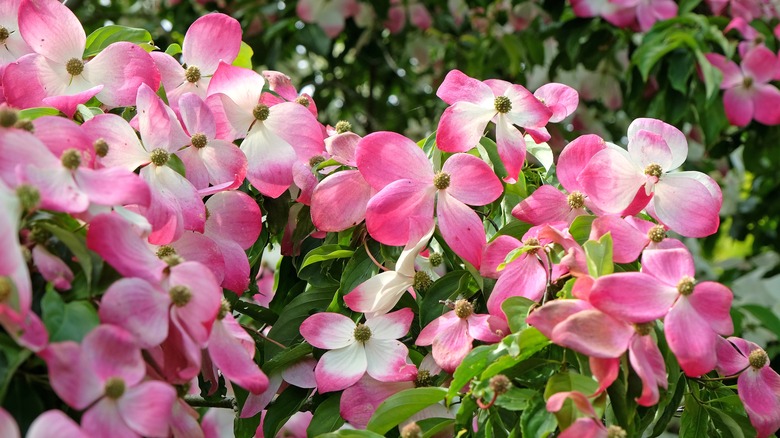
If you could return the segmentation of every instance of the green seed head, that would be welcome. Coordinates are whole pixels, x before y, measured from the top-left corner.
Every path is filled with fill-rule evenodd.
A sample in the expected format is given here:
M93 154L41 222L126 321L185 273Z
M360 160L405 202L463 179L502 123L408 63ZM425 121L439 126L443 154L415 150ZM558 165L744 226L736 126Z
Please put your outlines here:
M340 120L342 121L337 122L335 126L335 130L337 134L341 134L343 133L352 131L352 127L350 123L349 122L345 120Z
M106 381L104 390L105 394L109 399L116 400L120 398L124 393L126 389L125 382L121 378L113 377Z
M314 168L325 161L324 157L320 155L317 155L310 158L309 163L310 167Z
M370 328L364 324L357 324L353 334L356 341L363 343L367 342L371 337L372 334Z
M180 285L176 285L169 290L169 295L174 306L178 307L182 307L186 305L190 301L192 297L192 293L190 289L185 286Z
M573 209L580 209L584 207L584 201L585 197L581 192L577 191L573 191L568 195L567 200L569 206Z
M455 309L454 309L456 316L462 319L466 319L474 313L474 309L471 303L464 299L460 299L455 302Z
M150 155L150 160L154 165L159 166L163 166L169 161L170 157L169 153L163 149L157 148L152 151Z
M13 283L9 277L5 276L0 276L0 303L6 302L10 297L13 292L14 288Z
M415 387L428 387L432 385L432 378L428 370L419 370L415 379L414 383Z
M160 259L163 261L170 267L176 266L184 262L184 260L180 255L176 254L171 254L163 257Z
M654 325L654 324L649 322L647 323L640 323L634 324L635 331L640 335L642 336L646 336L650 334L652 332Z
M160 259L163 259L167 257L177 255L177 253L175 249L171 246L167 245L163 245L158 248L156 252L156 256Z
M253 115L255 119L262 122L266 120L270 116L270 111L269 107L263 104L258 104L253 110Z
M678 292L682 295L686 296L691 294L694 290L695 282L693 278L686 276L684 276L679 282L677 286Z
M10 31L6 28L2 26L0 26L0 44L4 44L6 40L10 37Z
M503 114L507 113L512 110L512 105L511 101L508 97L504 96L499 96L495 98L494 105L496 111Z
M62 153L61 158L61 162L64 167L71 170L75 170L81 165L82 157L81 153L75 149L67 149Z
M414 277L413 288L418 291L426 291L431 286L433 282L429 275L425 272L421 271L416 271Z
M750 366L757 370L763 368L767 364L768 360L768 356L764 350L759 348L752 351L751 352L748 359L749 359Z
M298 96L295 100L295 102L305 107L307 107L310 105L310 101L304 96Z
M438 172L434 177L433 182L434 186L439 190L443 190L448 188L451 182L451 178L449 174L444 172Z
M14 126L14 128L15 128L27 131L31 133L34 133L35 129L34 124L29 120L18 120Z
M500 395L505 393L512 387L512 383L508 377L502 374L497 374L489 380L489 387L493 390L495 394Z
M652 242L659 243L664 240L667 236L665 228L661 225L654 225L648 232L647 236Z
M627 432L619 426L615 425L610 425L607 430L608 434L608 438L626 438L627 436Z
M201 78L201 73L198 67L194 66L190 66L186 69L185 73L185 77L188 82L193 83L198 82Z
M102 138L100 138L93 143L93 147L97 156L101 157L105 157L108 154L109 150L109 146L107 142Z
M748 76L747 76L743 78L743 84L744 88L748 89L751 88L754 82L753 78Z
M220 309L217 316L217 319L220 320L224 319L227 315L227 314L231 312L231 307L229 303L226 299L223 298L221 302Z
M66 69L67 73L73 76L79 75L83 72L84 68L84 64L83 60L76 58L72 58L66 62Z
M191 138L191 145L196 148L200 149L204 147L208 144L208 139L205 134L201 133L195 133Z
M16 189L16 194L20 202L21 206L24 211L28 211L35 210L40 203L40 194L37 188L33 186L26 184L20 184Z
M13 127L17 123L18 119L18 113L16 110L9 108L2 108L0 111L0 127L7 128Z
M431 265L431 266L436 267L440 266L443 262L443 258L441 254L437 253L431 253L429 257L429 261Z
M652 177L660 178L663 173L663 170L661 166L655 163L652 163L645 167L644 173L649 176L654 176Z

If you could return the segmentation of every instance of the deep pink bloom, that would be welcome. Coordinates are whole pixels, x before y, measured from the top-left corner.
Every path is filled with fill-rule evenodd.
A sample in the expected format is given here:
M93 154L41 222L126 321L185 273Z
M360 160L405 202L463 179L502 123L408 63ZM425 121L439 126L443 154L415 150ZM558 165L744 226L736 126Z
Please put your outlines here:
M53 436L64 438L88 438L89 436L76 422L61 411L57 410L49 410L39 415L32 423L26 435L26 438L45 438ZM8 435L0 434L4 437Z
M630 263L636 260L644 249L661 249L684 248L684 244L679 240L667 237L665 227L633 216L623 218L616 215L603 215L595 219L592 224L589 240L598 240L604 235L610 232L613 243L613 261L617 263Z
M578 418L567 428L560 433L560 438L607 438L610 436L608 431L595 411L589 399L583 393L576 391L557 392L548 398L546 408L550 412L559 412L563 407L564 403L567 399L571 399L575 407L586 416Z
M256 349L255 341L239 324L224 304L214 324L208 342L208 353L215 367L221 371L225 378L244 388L253 394L261 394L269 387L269 380L253 359Z
M746 126L753 119L765 125L773 125L780 124L780 90L769 82L777 77L780 66L776 55L770 50L764 46L757 46L744 55L740 66L722 55L711 53L705 55L710 63L723 73L723 80L721 84L721 89L725 90L723 99L726 115L730 123L737 126Z
M678 8L676 3L672 0L611 0L611 3L621 7L629 8L633 8L636 19L642 32L646 32L651 29L655 22L670 19L677 15Z
M418 218L427 221L426 225L432 227L434 223L434 202L440 230L444 239L456 254L476 267L480 265L482 249L486 240L483 222L468 205L484 205L496 200L503 190L502 184L487 164L472 155L456 154L447 159L440 172L434 173L426 156L416 144L407 138L393 132L375 132L360 140L357 151L357 167L368 183L378 192L368 203L366 214L366 226L372 237L386 245L405 245L409 240L410 222Z

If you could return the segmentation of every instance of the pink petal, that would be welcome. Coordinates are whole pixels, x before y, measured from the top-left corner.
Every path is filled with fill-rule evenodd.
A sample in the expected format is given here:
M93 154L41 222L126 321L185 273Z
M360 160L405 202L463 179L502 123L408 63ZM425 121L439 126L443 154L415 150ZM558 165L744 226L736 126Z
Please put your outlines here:
M76 422L61 411L57 410L50 410L39 415L31 425L26 435L26 438L46 438L54 436L61 438L88 438L88 436L79 426ZM0 433L2 436L13 437L8 431L4 431L0 427Z
M380 190L386 186L398 180L409 179L419 183L432 184L434 175L429 162L423 151L413 142L402 135L390 132L377 132L368 135L359 141L356 153L356 159L359 170L368 183L376 190Z
M607 215L596 218L593 222L590 236L590 240L597 240L607 233L610 233L613 241L613 261L617 263L630 263L636 260L650 241L646 233L640 231L634 227L621 217L613 215Z
M741 68L745 74L753 78L755 82L762 84L769 82L775 77L778 67L776 55L766 47L762 45L758 45L749 51L743 58Z
M372 377L380 381L406 381L413 380L417 373L416 366L407 364L408 349L402 342L392 339L382 339L372 336L365 344L365 354L367 362L367 373Z
M482 259L482 264L480 268L480 274L486 277L497 279L501 275L501 271L497 271L499 265L505 262L506 257L511 251L523 246L522 242L515 238L507 235L499 235L485 247L484 253Z
M460 101L468 102L482 106L488 106L492 105L495 97L492 90L484 83L476 79L470 77L456 69L449 72L437 90L436 95L450 105Z
M577 418L577 419L559 435L559 438L608 438L608 431L602 423L594 418L588 417ZM574 0L573 5L576 0Z
M173 404L177 397L175 389L168 384L158 381L147 381L127 390L117 401L119 414L126 425L139 434L146 436L165 436L168 432L168 424Z
M567 85L556 83L549 83L542 86L534 92L534 96L546 105L553 112L548 122L556 123L561 121L567 117L575 111L579 102L579 97L577 91Z
M541 186L536 190L527 198L522 201L512 209L512 215L519 220L535 225L540 225L553 222L567 221L569 214L572 210L567 201L567 196L557 189L550 185L546 184Z
M595 418L596 416L595 412L587 396L577 391L568 391L564 392L558 392L549 397L546 404L546 409L550 412L557 412L562 409L566 399L570 399L577 408L579 410L583 413Z
M599 382L599 387L593 394L601 394L616 380L619 374L621 362L621 358L603 358L589 357L589 365L594 378Z
M158 283L162 277L162 271L167 267L166 263L157 258L155 254L151 252L141 237L132 229L132 225L117 214L106 213L97 216L90 222L86 239L88 248L96 252L121 274L125 276L142 278L153 283Z
M211 110L201 97L193 93L185 93L179 98L178 103L179 110L183 124L189 134L203 133L209 139L214 139L216 136L216 120Z
M717 336L708 323L696 310L684 296L672 308L664 321L664 330L669 347L677 358L680 366L686 375L695 377L705 374L714 369L717 362L716 350Z
M146 216L154 230L149 237L149 242L158 245L170 243L180 237L184 230L203 231L205 220L205 207L198 192L186 179L169 167L151 165L141 169L141 175L151 188L152 200L149 208L142 209L142 213Z
M86 40L86 35L79 21L72 11L58 1L39 1L26 0L19 3L19 30L25 40L35 52L39 53L63 65L71 58L81 59L85 48Z
M236 242L245 250L254 244L262 229L261 213L256 201L244 193L236 191L218 193L210 197L205 205L209 212L209 217L206 222L205 233L208 235Z
M283 381L281 375L278 373L274 373L269 376L269 385L263 393L259 394L254 394L250 393L247 398L240 414L240 418L249 418L255 416L265 409L272 400L273 400L281 386Z
M82 129L80 125L69 119L57 116L44 116L33 120L34 134L55 156L60 157L65 150L70 149L78 149L82 154L84 159L82 162L82 167L93 167L94 155L94 150L92 145L92 141L86 131Z
M734 330L730 312L733 296L732 292L725 286L717 282L706 281L696 285L692 294L687 297L691 305L696 311L700 315L708 322L713 331L724 336L732 334Z
M475 339L486 342L492 343L500 341L504 335L509 333L509 329L503 319L490 315L473 314L467 319L468 325L468 329L469 335Z
M438 148L446 152L465 152L475 147L483 135L488 123L495 115L496 111L492 104L486 106L464 101L458 101L444 111L439 122L436 134L436 140Z
M215 323L209 340L208 349L210 357L226 378L255 394L259 394L266 390L269 384L268 378L260 369L239 341L228 331L227 324L233 325L238 330L243 330L231 315L227 315L224 319Z
M315 375L317 382L318 391L321 393L336 391L344 389L354 384L365 374L367 367L367 362L365 349L361 343L355 342L346 347L326 352L320 359L315 369Z
M673 126L656 119L646 118L637 118L629 126L627 134L629 141L629 152L631 149L630 143L639 137L641 131L647 131L659 135L664 141L668 147L671 154L671 159L668 164L668 168L664 167L665 170L672 170L682 165L688 154L688 146L686 137L680 130ZM654 161L658 164L664 165L659 161ZM647 153L643 152L641 153L647 155Z
M678 283L686 276L693 278L695 274L695 268L692 256L687 249L671 249L669 250L647 250L643 253L642 260L642 272L652 276L666 286L677 287Z
M593 156L598 152L606 148L606 144L602 138L594 134L580 136L573 140L564 148L559 157L556 169L556 173L561 184L567 191L572 192L577 190L583 191L577 177Z
M591 357L608 358L620 357L628 347L630 339L635 335L633 326L625 322L613 318L606 314L594 309L581 311L567 318L554 328L551 340L557 344L567 347Z
M629 347L629 359L632 366L642 381L643 387L641 396L636 399L637 403L642 406L651 406L658 403L659 397L658 387L667 388L667 380L666 369L663 356L655 342L650 335L644 336L634 336Z
M754 106L753 97L754 93L750 90L746 90L742 88L730 88L725 91L723 97L726 116L729 122L733 125L741 127L747 126L753 117L754 113Z
M145 348L150 348L158 345L164 341L168 334L168 314L171 303L170 298L160 290L142 279L136 278L123 278L113 284L103 295L99 311L99 315L102 322L119 326L128 331L134 335L140 347Z
M752 425L756 428L757 437L763 438L770 436L780 428L780 376L769 365L757 370L749 368L737 379L738 393L744 405Z
M302 322L300 328L300 332L304 339L312 345L318 348L327 349L338 349L345 348L355 343L354 336L356 325L352 320L345 316L337 313L327 312L323 312L312 315Z
M660 284L656 278L645 273L631 272L613 274L596 279L589 297L591 303L597 308L614 316L636 323L648 322L663 317L669 310L679 295L675 287Z
M314 372L317 361L311 357L307 356L289 366L282 371L282 375L285 381L292 385L302 388L316 388L316 382Z
M433 221L434 202L436 190L431 181L424 183L406 179L396 181L388 185L373 197L368 203L366 213L366 223L368 231L373 238L387 245L399 246L404 245L409 241L408 231L410 222L416 218L430 219L431 225Z
M83 414L81 421L82 429L90 436L108 436L120 438L138 438L139 434L129 428L120 415L118 403L108 398L103 398Z
M635 163L644 167L653 164L659 164L664 171L672 170L671 166L673 159L672 153L664 138L659 134L642 129L633 132L633 138L630 139L628 145L628 151L631 158Z
M708 53L704 55L709 62L723 73L723 80L721 85L721 89L726 89L733 88L740 85L742 82L742 73L738 65L722 55L714 53Z
M132 172L140 166L150 162L149 152L144 149L132 127L121 117L113 114L101 114L85 122L81 127L95 140L102 138L109 146L108 154L100 160L106 167L121 167Z
M657 218L674 231L686 237L703 237L716 233L719 225L719 213L722 203L722 196L716 184L712 184L712 180L705 175L698 172L680 172L663 175L660 181L655 185L655 195L652 202Z
M503 179L510 184L516 182L519 174L525 161L526 151L526 141L521 132L514 127L505 115L499 113L496 124L496 136L498 153L507 171L508 175Z
M466 320L458 318L457 323L447 327L447 329L440 331L433 341L433 356L437 364L446 372L451 373L457 368L472 348L472 343L473 339L468 332L468 324Z
M721 375L733 375L740 372L749 366L749 362L748 358L750 353L753 349L751 343L740 338L732 337L725 339L719 337L717 341L717 364L716 368Z
M780 105L780 91L774 85L768 84L762 85L755 85L756 93L753 98L755 110L754 117L756 121L766 125L775 125L780 124L780 108L777 106Z
M280 138L292 146L299 161L308 162L312 157L321 156L324 151L323 129L308 109L295 102L286 102L272 106L268 117L263 123L267 128Z
M171 311L177 315L187 333L197 344L204 346L209 338L209 333L219 310L222 297L221 289L218 281L208 269L198 262L190 261L176 265L171 270L169 280L169 287L184 286L191 292L192 296L186 304L180 307L174 306Z
M366 208L371 196L375 193L371 186L367 183L360 172L356 170L347 170L330 175L319 183L312 194L311 207L312 222L319 230L331 232L345 230L356 225L364 220L366 212Z
M452 330L459 330L463 324L462 323L462 319L455 315L454 311L451 311L444 314L432 321L425 327L421 330L414 344L422 346L431 345L436 337L441 333Z
M552 334L555 327L571 316L581 311L594 309L587 301L581 300L555 300L535 309L527 318L526 322L537 329L548 338L552 338Z
M241 144L241 148L248 160L247 178L262 194L274 198L279 197L293 183L292 166L296 159L295 151L291 145L261 124L257 124Z
M207 95L210 96L218 93L222 93L231 100L241 109L248 113L250 118L252 109L258 104L265 81L262 76L252 70L233 66L221 61L208 86ZM242 128L245 133L249 126L238 126L235 128Z
M468 154L455 154L446 161L442 169L443 172L451 175L450 184L446 191L454 198L468 205L486 205L496 200L503 193L503 186L490 167L483 161L478 158Z
M132 386L141 381L146 373L145 365L142 358L140 349L137 344L134 335L116 326L102 324L86 335L81 344L82 352L85 361L90 364L91 370L100 381L104 382L110 378L115 377L123 379L127 386Z
M148 206L151 198L149 187L138 175L121 167L94 169L80 167L74 174L74 178L79 187L87 196L93 204L112 206L120 206L136 204L142 206Z
M504 318L504 313L500 306L506 298L513 296L522 296L530 299L536 301L540 299L546 287L547 276L543 267L535 257L531 256L525 256L509 264L499 278L488 300L487 305L490 314L496 316Z
M213 74L216 70L220 61L232 63L238 54L241 46L242 31L239 22L232 17L219 13L212 13L201 17L191 24L185 35L182 47L182 63L192 66L197 66L203 75Z
M512 85L505 90L504 95L509 98L512 104L512 110L505 114L512 124L522 127L529 127L536 128L543 127L549 120L552 114L551 109L541 102L532 94L526 89L520 85Z
M443 238L455 253L478 269L481 262L481 257L485 243L486 237L482 222L478 216L472 209L453 197L446 191L440 189L437 204L437 212L439 227Z
M104 394L102 383L90 368L82 356L80 346L74 342L69 341L51 344L39 353L40 357L45 361L48 367L50 383L55 392L65 403L76 409L84 409Z
M160 148L168 152L174 152L191 142L175 115L162 101L148 85L142 84L137 90L137 102L139 129L145 148L149 151Z
M154 90L158 89L160 84L160 74L151 56L138 45L127 42L118 42L110 45L103 50L85 65L84 74L92 84L104 84L104 88L96 96L100 101L109 107L131 106L135 104L137 91L142 84Z
M245 251L237 244L233 241L216 238L213 240L218 246L225 264L225 271L223 280L221 286L238 294L242 294L249 288L250 265ZM273 284L273 277L271 274L271 287Z
M414 387L412 382L381 382L374 379L368 375L364 375L357 383L344 390L341 398L339 411L340 415L354 427L359 428L365 428L369 420L380 404L387 398L396 393L406 389L410 389Z
M619 213L631 204L637 192L646 182L646 178L642 171L628 158L628 153L617 148L605 148L593 156L581 173L577 176L577 180L585 192L598 208L610 213Z
M415 313L409 308L404 308L397 311L383 315L375 316L366 320L366 324L371 330L371 339L380 339L385 340L398 339L404 337L409 331Z
M32 249L32 254L33 262L45 280L52 283L54 287L60 290L69 290L74 277L73 273L69 267L59 258L50 253L44 246L39 244Z

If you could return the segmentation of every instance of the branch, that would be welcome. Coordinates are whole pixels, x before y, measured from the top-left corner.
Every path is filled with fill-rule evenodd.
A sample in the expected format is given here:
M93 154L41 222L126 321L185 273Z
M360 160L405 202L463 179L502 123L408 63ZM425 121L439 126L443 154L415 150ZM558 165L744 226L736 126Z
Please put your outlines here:
M186 403L193 407L211 407L231 409L236 409L236 402L235 398L225 398L217 400L208 400L203 398L199 396L189 395L185 395L183 398Z

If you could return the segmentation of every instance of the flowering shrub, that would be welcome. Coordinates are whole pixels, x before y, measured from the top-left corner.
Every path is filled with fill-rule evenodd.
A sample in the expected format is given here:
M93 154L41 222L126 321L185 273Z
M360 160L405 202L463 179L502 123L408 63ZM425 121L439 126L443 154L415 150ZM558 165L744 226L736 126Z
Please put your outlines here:
M238 21L219 12L198 17L178 44L159 51L145 30L112 25L87 35L75 15L56 0L20 0L0 8L3 100L0 111L0 190L3 251L0 260L0 318L3 358L0 419L1 436L168 436L185 437L240 436L529 436L658 436L666 430L679 411L682 436L769 436L780 427L780 379L760 345L733 336L732 291L697 271L692 254L678 237L703 238L718 232L724 193L708 174L686 169L690 141L679 129L657 118L636 118L626 127L624 148L594 133L578 136L555 154L547 142L579 108L579 92L563 83L547 83L532 90L500 79L483 80L450 70L435 93L446 104L437 131L418 142L387 130L357 135L348 121L322 125L316 100L278 71L252 71ZM752 100L771 93L774 71L758 61L769 48L745 48L742 71L717 54L702 57L721 70L739 115L769 123L772 113ZM612 24L658 30L653 21L674 16L671 2L611 2L572 2L575 14L603 15ZM332 37L357 10L357 2L299 3L301 19L316 19ZM420 3L392 2L388 30L401 28L406 13L417 27L427 27L431 18Z

